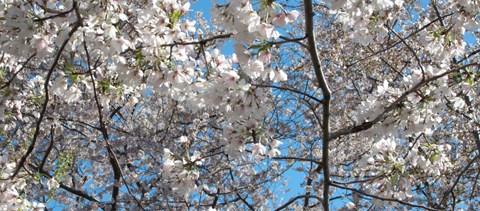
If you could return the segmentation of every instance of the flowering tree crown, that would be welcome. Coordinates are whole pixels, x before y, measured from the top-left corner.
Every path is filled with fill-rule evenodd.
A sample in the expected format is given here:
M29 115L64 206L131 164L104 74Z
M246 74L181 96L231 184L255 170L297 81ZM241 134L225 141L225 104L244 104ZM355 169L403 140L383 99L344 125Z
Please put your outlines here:
M0 177L0 209L43 209L53 202L72 209L200 209L314 209L422 208L432 210L480 207L478 189L480 150L479 119L479 2L464 0L426 1L408 0L323 0L319 1L261 0L236 0L214 1L211 10L194 11L191 6L199 2L182 0L95 0L89 1L8 0L0 2ZM290 180L302 180L300 195L289 194ZM305 178L289 178L290 172L300 172ZM204 18L207 11L212 18Z

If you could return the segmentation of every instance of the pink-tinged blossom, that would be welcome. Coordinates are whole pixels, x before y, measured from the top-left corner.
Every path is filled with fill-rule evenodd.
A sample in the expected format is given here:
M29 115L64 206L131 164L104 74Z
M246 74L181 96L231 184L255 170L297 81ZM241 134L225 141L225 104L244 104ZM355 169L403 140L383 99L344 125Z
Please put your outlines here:
M298 17L300 13L296 10L292 10L286 13L287 20L287 24L288 23L295 21Z
M270 147L270 149L267 154L268 154L268 157L273 157L277 156L281 154L280 150L279 150L276 148L282 144L282 142L276 139L274 139L269 143L268 144Z
M118 31L114 25L110 24L103 23L102 27L104 32L104 36L108 39L116 39L117 37L117 35Z
M279 32L275 30L274 26L270 24L265 23L261 23L258 27L258 30L260 34L261 34L263 38L268 39L272 39L270 38L276 39L280 36Z
M112 40L110 43L111 47L116 50L117 53L121 53L126 51L128 49L134 49L134 47L131 42L127 40L122 37L120 37L120 38Z
M192 162L196 165L202 165L202 164L204 160L202 157L200 152L199 151L195 151L193 154L193 155L190 156L190 162Z
M354 210L356 207L354 203L352 202L348 202L346 205L347 209L352 210Z
M57 180L53 177L49 179L46 184L47 185L47 189L50 190L55 190L59 188L60 186L60 185Z
M272 15L272 24L282 27L285 27L287 24L289 20L285 13L283 12L277 12Z
M377 89L377 92L379 96L386 95L384 94L388 93L389 88L388 83L389 82L385 80L382 85L379 85Z
M181 136L177 142L181 144L185 144L188 143L188 137L184 136Z
M255 143L254 145L253 143L252 150L252 154L256 156L261 155L265 155L266 153L266 147L260 143Z
M258 59L264 63L265 64L270 64L271 61L270 60L272 55L269 51L263 50L265 51L260 51L258 54Z
M237 80L240 78L238 74L236 72L232 71L224 71L226 72L222 72L222 76L227 84L229 85L233 85L236 84Z
M264 64L262 61L258 60L253 60L255 61L250 61L248 65L244 68L246 74L253 79L255 79L263 75L264 69Z
M242 8L241 8L239 16L241 18L240 21L244 24L248 26L248 32L250 32L251 33L256 31L258 26L260 25L260 21L261 19L257 12L253 10L252 5L251 6L250 2L246 2L245 6Z
M241 43L235 43L233 47L234 47L234 50L237 60L238 63L244 64L248 62L251 56L246 49Z
M347 0L329 0L330 4L331 7L329 7L333 10L338 10L343 7L346 2L347 4Z
M189 10L190 12L190 2L187 2L181 6L180 11L182 14L187 13Z
M270 70L269 76L270 80L274 81L272 82L287 81L288 77L286 73L282 70Z
M378 150L381 153L385 155L389 153L391 153L395 152L396 144L392 139L388 138L387 139L383 139L376 143L373 147L374 150Z
M53 52L53 48L49 45L51 44L48 39L50 39L47 37L41 37L35 36L33 37L37 39L35 47L36 51L37 54L35 55L41 58L49 55Z
M373 0L372 3L374 5L375 9L377 9L381 10L389 8L393 6L394 4L395 3L391 0Z
M187 21L182 25L182 29L184 29L186 31L191 32L195 32L196 30L195 26L196 22L196 21L185 20Z
M82 92L80 89L75 86L70 86L66 93L64 97L66 102L68 103L72 103L77 102L81 98L83 93Z

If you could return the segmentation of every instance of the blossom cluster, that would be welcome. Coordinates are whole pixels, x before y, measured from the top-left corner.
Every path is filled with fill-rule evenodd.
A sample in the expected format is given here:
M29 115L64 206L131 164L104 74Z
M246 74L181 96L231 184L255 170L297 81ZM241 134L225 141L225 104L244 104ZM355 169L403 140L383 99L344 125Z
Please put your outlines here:
M366 176L374 178L379 177L378 179L374 179L370 182L364 184L364 188L370 192L378 196L393 198L403 200L413 197L413 193L411 187L417 185L421 185L414 178L430 177L435 178L431 181L441 178L441 172L447 171L453 167L449 158L445 156L451 150L451 146L447 144L445 145L430 144L426 143L421 145L419 141L409 144L411 150L403 154L396 141L392 138L384 138L373 144L370 152L362 157L362 160L359 161L357 171L359 175ZM381 206L382 201L377 201L377 205Z
M175 160L172 153L169 149L164 149L163 159L165 159L162 166L163 173L164 177L165 177L172 181L172 189L180 195L188 198L189 194L193 192L197 188L196 181L199 176L199 171L195 169L202 164L202 159L199 152L193 152L195 153L187 158L182 158L182 160Z
M26 184L27 186L27 180L24 178L15 177L17 178L10 178L14 171L16 166L14 162L9 161L8 154L3 151L0 157L0 166L2 166L0 169L0 210L42 210L45 208L45 204L36 202L37 201L31 201L24 197L24 192L27 191Z
M376 35L380 38L387 37L388 31L384 26L385 22L395 18L394 13L398 10L402 8L404 1L402 0L376 0L365 2L366 1L347 0L334 1L330 1L332 12L336 13L339 22L343 24L343 30L350 33L351 31L350 38L354 41L363 45L367 45L373 42Z

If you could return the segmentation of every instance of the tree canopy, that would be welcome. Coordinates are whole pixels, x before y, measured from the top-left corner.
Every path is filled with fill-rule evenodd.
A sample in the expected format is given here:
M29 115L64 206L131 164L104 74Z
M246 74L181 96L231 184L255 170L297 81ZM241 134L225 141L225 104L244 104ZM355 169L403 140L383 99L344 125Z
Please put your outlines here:
M479 37L480 1L473 0L213 0L212 7L194 11L192 4L208 5L203 1L171 0L2 0L0 7L0 210L37 209L166 210L322 210L418 209L435 210L480 209L480 160Z

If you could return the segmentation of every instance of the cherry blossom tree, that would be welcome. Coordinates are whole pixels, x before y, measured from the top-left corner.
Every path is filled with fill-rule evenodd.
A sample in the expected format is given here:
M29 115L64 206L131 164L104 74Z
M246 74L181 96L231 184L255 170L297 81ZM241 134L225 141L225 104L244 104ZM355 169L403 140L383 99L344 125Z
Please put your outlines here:
M480 2L473 0L235 0L213 1L214 7L194 12L190 5L199 2L182 0L93 0L89 1L27 0L2 0L0 6L0 209L43 209L58 205L69 209L138 210L282 210L286 209L305 210L356 210L410 208L433 210L480 209L480 187L479 54ZM295 195L288 192L299 179L303 193ZM291 172L301 173L305 177L291 178Z

